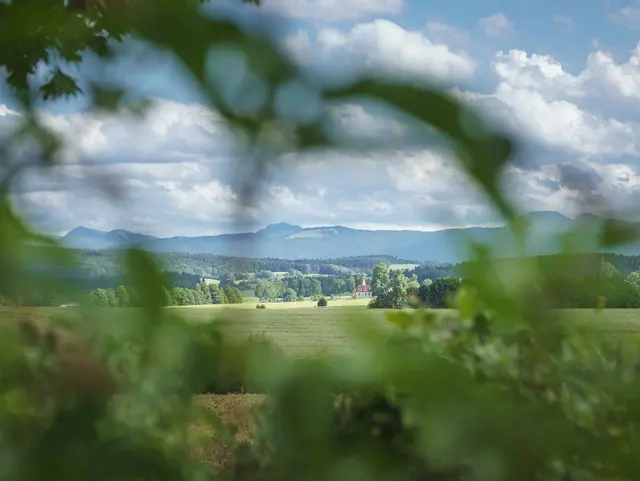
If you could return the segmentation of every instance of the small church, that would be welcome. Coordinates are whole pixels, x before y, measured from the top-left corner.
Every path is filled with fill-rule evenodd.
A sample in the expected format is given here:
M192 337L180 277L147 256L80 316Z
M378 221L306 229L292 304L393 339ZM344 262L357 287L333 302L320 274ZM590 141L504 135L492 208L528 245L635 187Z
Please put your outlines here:
M371 285L366 284L365 280L363 278L362 284L356 287L356 298L371 298L372 296Z

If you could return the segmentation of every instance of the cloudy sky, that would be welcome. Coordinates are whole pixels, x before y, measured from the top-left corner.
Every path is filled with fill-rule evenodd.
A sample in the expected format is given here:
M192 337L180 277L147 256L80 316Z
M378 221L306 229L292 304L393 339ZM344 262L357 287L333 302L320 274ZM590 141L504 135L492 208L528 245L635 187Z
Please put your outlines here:
M307 70L321 79L343 78L358 72L373 72L394 78L433 82L455 91L518 139L523 150L502 180L511 197L524 211L551 210L573 215L595 198L625 209L640 205L640 122L640 0L589 0L588 4L576 0L508 1L460 0L429 2L422 0L263 0L263 8L225 7L239 21L256 24L278 17L280 45ZM16 186L14 200L36 227L59 234L80 225L105 230L121 228L163 236L204 235L255 228L278 221L306 226L341 225L364 228L409 228L431 230L452 226L489 225L498 221L486 203L448 155L434 146L403 143L412 127L372 104L347 104L333 108L337 128L361 138L398 140L386 151L333 150L305 156L286 156L265 174L257 200L250 208L237 209L246 164L240 159L241 147L218 116L201 103L202 98L171 57L135 44L128 55L103 71L89 59L76 73L80 76L107 75L132 87L138 94L153 97L153 106L144 119L86 113L82 99L44 105L41 114L44 121L69 141L61 166L49 172L25 174ZM7 132L20 116L7 88L0 86L0 129ZM113 202L96 187L107 175L121 189L121 201ZM310 102L292 102L302 108Z

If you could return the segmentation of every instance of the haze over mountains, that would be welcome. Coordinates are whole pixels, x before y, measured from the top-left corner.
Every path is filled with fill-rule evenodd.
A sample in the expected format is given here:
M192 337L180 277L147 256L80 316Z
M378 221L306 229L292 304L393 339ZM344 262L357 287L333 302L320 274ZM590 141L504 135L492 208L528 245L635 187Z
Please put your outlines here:
M247 257L296 259L309 258L333 258L350 256L389 255L421 261L458 262L469 258L467 247L469 240L491 244L496 255L505 257L517 255L512 236L505 227L475 227L426 232L406 230L363 230L337 226L305 228L284 223L270 225L256 232L210 236L159 238L119 229L107 232L80 227L73 229L61 239L64 245L80 249L119 249L132 246L140 247L153 252L206 253ZM531 223L532 229L528 244L528 254L551 254L559 251L561 245L552 238L579 224L583 230L578 239L578 250L585 252L597 250L596 240L602 219L586 213L573 220L557 212L533 212L527 216ZM640 248L637 244L619 248L614 251L626 254L640 254Z

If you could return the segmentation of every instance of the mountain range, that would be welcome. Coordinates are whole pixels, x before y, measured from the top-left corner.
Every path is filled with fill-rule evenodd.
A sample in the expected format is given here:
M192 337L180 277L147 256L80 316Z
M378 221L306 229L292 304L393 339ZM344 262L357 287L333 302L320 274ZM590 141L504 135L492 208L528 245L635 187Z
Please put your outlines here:
M449 229L436 231L388 230L364 230L338 226L330 226L306 228L285 223L271 224L255 232L209 236L160 238L119 229L108 232L80 227L72 230L60 239L65 246L78 249L119 249L135 246L154 252L174 253L212 253L222 255L261 258L306 259L313 258L317 259L372 255L388 255L419 261L458 262L469 258L468 241L481 242L492 247L495 255L506 257L517 255L514 239L506 227L476 227ZM573 219L556 212L532 212L526 216L531 226L527 246L527 254L552 254L561 250L557 236L579 225L581 230L574 248L581 252L597 251L597 237L603 219L594 215L584 214ZM626 254L640 254L640 245L632 244L617 248L615 252Z

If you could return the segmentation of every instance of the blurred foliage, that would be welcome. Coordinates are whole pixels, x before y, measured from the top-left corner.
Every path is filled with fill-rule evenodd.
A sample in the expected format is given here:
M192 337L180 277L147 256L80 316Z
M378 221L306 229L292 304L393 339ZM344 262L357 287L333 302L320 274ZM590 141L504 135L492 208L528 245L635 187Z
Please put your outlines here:
M270 393L257 414L258 429L251 443L237 446L235 472L222 474L241 480L413 479L418 480L638 480L638 429L640 425L638 373L640 354L636 338L599 335L562 321L550 301L553 277L531 258L504 264L492 262L485 245L476 245L474 262L464 265L466 283L456 292L456 316L439 316L421 311L388 313L392 330L366 329L351 353L340 358L320 357L293 361L258 339L245 343L230 338L223 324L192 325L177 317L180 311L161 308L169 301L155 260L145 252L130 251L125 258L126 284L137 292L144 309L131 318L115 310L83 308L79 316L62 316L40 326L29 319L0 325L0 468L6 480L180 480L200 480L218 476L193 458L194 441L188 426L203 415L192 402L194 392L254 389ZM73 1L14 0L0 3L0 62L19 103L22 124L0 147L0 291L8 297L21 286L48 281L27 269L26 246L35 242L52 245L46 256L63 264L74 260L52 240L31 231L12 205L9 188L23 168L47 168L58 162L62 140L42 124L35 108L42 101L82 93L99 109L127 107L125 88L74 77L69 67L92 55L107 59L124 55L113 43L128 37L172 53L201 89L210 107L215 108L251 147L267 152L239 165L253 176L244 194L249 201L266 163L277 153L336 146L324 128L329 118L325 111L306 124L280 118L274 99L280 89L296 81L315 90L322 104L368 97L378 100L442 133L458 156L459 165L502 214L524 245L527 228L501 191L499 178L516 147L453 97L434 88L362 77L347 85L326 87L300 73L266 34L245 31L230 20L203 14L201 3L189 0ZM212 47L233 46L244 54L248 71L266 85L266 99L255 109L239 110L205 74L205 60ZM635 237L626 225L610 221L602 232L603 245L610 246ZM560 274L568 268L560 261L552 267ZM214 418L219 436L228 431Z

